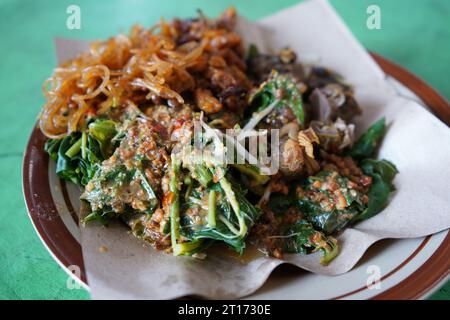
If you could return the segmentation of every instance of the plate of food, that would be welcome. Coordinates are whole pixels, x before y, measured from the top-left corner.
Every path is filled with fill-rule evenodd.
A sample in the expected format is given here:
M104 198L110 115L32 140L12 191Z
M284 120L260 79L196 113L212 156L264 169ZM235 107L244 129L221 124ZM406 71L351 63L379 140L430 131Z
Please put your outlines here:
M43 87L46 100L26 150L23 171L24 193L31 220L43 242L57 262L86 287L91 287L94 298L171 298L192 295L214 298L243 297L270 299L294 298L311 299L422 298L448 277L450 248L444 201L435 206L437 216L427 220L418 209L405 218L403 214L415 206L412 193L429 187L409 183L409 163L418 157L412 153L410 162L403 157L405 153L389 147L395 142L408 146L408 138L397 124L402 122L400 114L373 112L379 102L352 78L317 62L303 61L295 45L267 52L258 44L249 44L247 36L240 36L235 9L228 9L217 19L209 19L201 12L197 18L163 21L148 29L135 25L128 34L86 44L76 44L76 54L60 63ZM450 121L450 106L436 91L409 72L372 52L372 57L384 74L376 81L403 105L411 105L432 118L420 102L448 125ZM303 13L317 6L316 2L301 8ZM318 6L327 13L328 8L321 2Z

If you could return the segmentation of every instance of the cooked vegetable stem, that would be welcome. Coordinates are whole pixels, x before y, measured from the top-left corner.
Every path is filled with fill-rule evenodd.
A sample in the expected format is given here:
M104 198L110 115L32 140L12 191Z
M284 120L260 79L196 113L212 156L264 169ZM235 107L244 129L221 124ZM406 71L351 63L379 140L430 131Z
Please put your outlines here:
M208 204L208 225L213 228L216 227L216 192L213 190L212 189L209 193Z
M199 240L188 242L183 242L179 243L180 237L180 205L178 181L178 177L180 169L181 164L175 155L172 155L171 160L172 161L170 169L170 190L172 199L170 207L171 240L173 253L174 256L183 255L188 255L199 246L200 246L203 241Z
M155 193L142 170L138 168L135 174L140 177L141 184L144 189L147 193L149 199L150 205L150 210L153 211L153 209L157 206L158 202L159 202Z
M260 121L265 117L280 103L278 100L274 100L271 104L262 110L257 112L253 113L251 120L246 124L242 130L242 132L246 131L253 130Z
M206 187L212 181L213 177L211 173L205 165L199 164L195 166L195 174L197 175L198 179L198 180L202 185Z
M82 144L82 138L80 138L77 142L70 147L65 154L67 157L72 158L74 157L80 152Z
M83 131L82 136L82 142L81 149L82 155L82 159L86 159L87 155L87 135L85 131Z
M256 185L263 185L267 183L270 179L270 176L261 174L259 168L253 165L245 164L231 164L231 166L235 168L241 172L242 173L252 178L252 181L254 181Z
M331 243L331 251L326 251L319 262L323 265L327 265L333 260L334 260L339 253L339 246L335 242Z
M179 197L178 182L177 177L180 167L180 163L173 154L171 158L172 162L171 164L170 179L170 190L172 198L170 206L170 215L171 237L173 255L177 256L183 253L182 247L178 244L178 240L180 237L180 231L179 227L180 219L180 208Z
M231 232L232 232L237 236L239 236L240 235L240 231L236 229L233 225L227 218L222 215L219 215L219 220L223 222L228 228Z
M140 168L136 170L136 175L138 175L140 177L141 183L143 187L147 193L149 197L149 199L155 199L157 198L155 193L153 189L147 180L146 176L145 175Z
M244 237L247 232L247 227L238 202L235 195L230 183L224 176L219 182L224 191L227 198L235 214L239 224L239 230L237 234L236 235L240 237Z

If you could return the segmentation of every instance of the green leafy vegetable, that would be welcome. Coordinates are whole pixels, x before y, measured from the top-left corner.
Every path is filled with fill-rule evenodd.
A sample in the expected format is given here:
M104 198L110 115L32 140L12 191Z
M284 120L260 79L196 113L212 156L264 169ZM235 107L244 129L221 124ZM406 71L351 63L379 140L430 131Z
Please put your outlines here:
M57 165L56 170L57 175L64 180L67 180L79 185L85 185L95 173L95 165L98 161L100 155L96 153L96 142L91 139L90 144L91 150L87 159L83 159L80 154L81 146L81 134L74 133L60 140L58 144L58 150L56 158ZM54 152L50 146L48 149L51 157L55 158ZM52 141L47 143L52 144ZM54 146L56 146L55 142Z
M56 173L62 179L84 186L92 179L100 163L111 155L117 145L111 141L112 137L116 134L114 121L108 120L98 120L90 125L89 134L85 133L73 133L61 139L49 139L46 143L45 150L49 155L51 159L57 162Z
M380 175L381 179L390 185L391 190L395 189L392 182L398 172L398 171L394 164L387 160L365 159L359 164L361 168L365 174L371 176Z
M304 126L305 117L304 112L301 93L295 80L293 77L287 74L280 74L276 71L273 70L268 80L261 85L259 89L250 99L252 106L250 109L262 114L265 108L272 108L276 110L284 108L290 108L296 117L300 125Z
M50 139L46 141L44 148L45 152L48 153L51 159L56 162L58 158L58 153L59 149L62 139Z
M366 209L361 214L356 217L355 221L367 219L381 212L386 206L388 202L390 193L395 190L394 186L392 182L398 171L392 163L386 160L381 160L367 159L362 161L361 167L365 174L372 177L373 181L368 193L369 201Z
M257 166L249 164L232 164L232 166L242 173L250 178L252 187L253 186L263 185L265 184L270 180L270 176L261 174L261 171Z
M181 239L180 228L180 200L179 179L181 163L176 157L172 155L172 162L170 170L170 188L171 196L170 215L171 237L172 248L174 256L183 255L191 255L196 252L202 243L202 239L196 239L192 241L182 242L178 241Z
M299 208L305 215L308 220L312 223L314 227L322 231L326 234L331 234L341 230L347 226L366 208L363 200L364 194L356 190L352 190L347 187L349 183L349 179L341 175L334 171L323 171L314 176L310 176L303 185L304 190L308 192L309 196L305 196L298 199L298 204ZM321 188L321 185L332 182L336 184L342 197L345 202L345 206L339 208L336 204L336 192ZM315 184L316 180L320 185Z
M110 208L104 208L103 210L95 211L84 217L81 221L84 225L85 224L92 221L96 221L100 223L105 226L107 226L111 220L117 217L118 216L116 212L115 212Z
M149 210L153 213L153 209L157 207L158 203L159 202L155 193L149 182L148 182L146 177L144 173L143 173L141 169L136 169L136 173L140 178L142 186L147 193L149 198L150 206Z
M298 201L299 208L305 215L315 228L322 230L325 234L329 234L339 231L355 222L370 218L383 210L386 206L388 202L390 193L395 189L392 183L395 176L398 172L395 166L391 162L384 160L365 159L361 163L361 167L364 173L372 178L372 183L367 194L368 198L368 202L362 201L365 194L348 188L349 183L349 179L332 172L321 172L313 177L309 177L303 188L313 196L301 197ZM334 175L333 182L337 183L339 190L338 190L345 200L345 207L336 209L336 193L315 186L314 182L317 181L323 183L332 175Z
M306 220L299 220L287 229L285 233L284 251L288 253L297 253L306 254L320 250L324 254L321 260L321 264L327 265L329 263L339 254L339 248L337 242L334 238L325 236L323 233L314 229L313 225Z
M203 186L207 187L211 181L212 181L213 177L211 173L207 167L204 165L198 164L194 166L194 175L197 179Z
M208 226L212 228L216 227L216 211L217 213L216 206L217 208L216 199L216 191L214 190L210 190L209 194L208 203Z
M350 151L350 156L355 159L360 160L368 158L373 157L376 150L379 144L383 138L386 130L385 118L381 118L368 129L355 143Z
M242 253L245 247L245 241L248 231L262 213L246 199L245 192L233 183L216 183L204 190L199 184L194 190L190 198L182 204L184 214L181 224L181 231L184 236L192 241L200 239L206 239L224 242L237 252ZM189 214L189 209L192 212L198 212L198 216ZM230 193L234 194L234 200L229 198ZM239 210L237 215L235 210Z
M80 138L67 150L65 154L68 158L72 158L76 156L81 150L82 142L82 138Z
M99 143L100 149L104 159L113 153L113 145L110 141L117 135L116 123L111 120L107 120L101 119L94 122L89 125L89 135L91 136Z

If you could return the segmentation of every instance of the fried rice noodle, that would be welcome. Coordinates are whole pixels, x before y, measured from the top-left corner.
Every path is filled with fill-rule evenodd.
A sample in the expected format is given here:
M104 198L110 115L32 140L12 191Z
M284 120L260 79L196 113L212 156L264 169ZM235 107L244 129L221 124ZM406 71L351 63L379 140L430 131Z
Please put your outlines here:
M162 20L152 28L146 29L139 25L132 27L128 37L121 34L105 41L99 41L92 43L88 52L84 52L74 59L65 62L55 69L52 76L44 82L42 88L46 101L40 116L39 125L43 133L49 138L61 138L73 132L82 130L88 119L108 113L112 107L127 108L127 101L131 101L139 108L166 101L171 106L185 104L184 92L192 93L200 86L212 90L218 95L223 91L224 84L216 83L218 78L226 80L233 76L242 78L243 70L239 70L245 63L234 34L228 27L200 18L193 27L189 25L180 28L176 22L170 23ZM209 58L220 55L227 63L226 69L217 69L209 63ZM234 18L234 11L230 11L228 18ZM228 60L228 56L239 57Z

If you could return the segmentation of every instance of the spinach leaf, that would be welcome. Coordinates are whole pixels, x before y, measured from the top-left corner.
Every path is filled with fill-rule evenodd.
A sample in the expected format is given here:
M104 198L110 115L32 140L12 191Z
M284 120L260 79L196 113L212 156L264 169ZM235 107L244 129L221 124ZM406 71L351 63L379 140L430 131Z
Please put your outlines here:
M392 192L395 189L392 182L398 172L398 171L394 164L388 160L364 159L360 164L361 168L365 174L373 177L375 175L380 175L383 181L389 184Z
M398 171L392 163L386 160L364 159L361 164L361 167L365 174L372 177L372 184L368 192L369 200L367 207L361 214L356 217L355 221L365 220L381 212L386 206L388 202L390 193L396 189L392 183L392 182Z
M241 188L236 186L236 184L233 184L233 189L240 207L240 209L244 217L246 225L247 225L247 230L250 230L251 226L253 226L261 214L261 210L253 205L246 197L246 190L241 189ZM245 238L246 234L244 237Z
M341 175L334 171L322 171L315 176L311 176L304 182L303 187L306 192L305 196L298 198L298 206L301 211L314 227L328 235L341 230L352 223L353 219L359 215L366 207L363 200L364 194L356 190L351 190L347 187L349 183L349 179ZM337 185L339 193L345 201L345 206L337 208L336 204L336 194L329 190L320 188L322 185L330 182Z
M73 182L73 183L84 186L91 180L97 170L100 163L111 155L117 145L110 140L117 134L114 121L109 120L97 120L89 125L89 133L73 133L61 139L49 139L45 145L45 150L49 155L52 160L56 161L56 173L61 179Z
M327 190L323 190L319 187L315 187L314 181L323 182L334 173L331 172L322 172L313 177L309 177L303 187L305 191L314 194L311 196L303 196L298 199L298 206L305 216L307 220L311 222L314 227L322 231L326 234L331 234L341 230L350 225L362 220L367 219L381 212L386 206L388 202L390 193L395 189L392 182L395 176L398 172L395 166L391 162L384 160L365 159L360 164L364 173L372 178L372 183L367 194L369 202L363 201L364 193L354 190L349 190L348 185L348 178L335 174L334 181L338 186L340 194L345 198L345 207L337 209L335 205L336 201L335 194ZM328 204L332 205L327 208Z
M149 212L153 213L153 210L158 206L159 202L159 201L153 189L147 179L144 173L141 169L137 169L135 174L139 175L141 182L141 184L144 189L147 193L149 198L149 202L150 204L148 210Z
M200 211L200 216L207 217L203 219L194 218L190 215L184 214L181 223L181 232L183 236L191 241L206 239L217 241L221 241L225 243L237 252L242 253L245 247L245 239L248 233L242 234L238 234L239 222L234 212L231 204L223 187L220 183L215 183L206 189L199 191L192 192L191 198L183 204L182 208L195 208ZM261 214L260 210L251 204L245 197L245 190L242 190L232 182L231 186L246 226L246 230L250 229ZM202 212L201 204L203 199L212 193L216 196L213 197L215 203L208 202L208 214ZM210 212L212 209L215 211L211 216ZM211 220L213 215L214 222Z
M63 139L50 139L46 141L44 148L45 152L48 153L51 159L56 162L58 158L58 152L60 144L62 140Z
M193 175L204 187L207 187L211 181L212 181L213 177L211 173L206 166L201 164L198 164L193 166L194 170Z
M112 154L113 145L110 141L117 135L116 124L113 120L109 120L100 119L91 123L89 126L89 135L95 139L99 144L100 149L103 157L105 159Z
M291 253L297 253L306 254L320 250L324 254L320 263L325 265L331 262L339 253L339 247L336 240L334 238L325 236L322 232L315 230L312 224L306 220L303 219L298 221L286 229L285 233L284 252Z
M106 207L101 210L95 211L84 217L81 221L84 225L85 224L92 221L96 221L102 224L102 225L107 226L111 220L117 217L118 215L116 212L109 207Z
M299 200L299 206L303 213L304 212L306 217L314 226L316 228L323 231L326 234L332 234L341 230L350 225L354 218L358 216L363 209L363 207L357 204L353 204L350 206L342 210L335 209L330 211L323 210L319 204L306 200Z
M270 176L261 174L261 171L257 166L249 164L231 164L232 167L235 168L243 174L250 178L251 184L251 186L257 186L266 184L270 179Z
M304 126L305 117L304 112L301 93L295 80L291 75L285 74L279 74L277 71L273 70L267 81L263 83L255 94L250 99L251 107L249 110L262 114L264 109L272 107L276 110L279 110L283 108L290 108L296 117L298 122L302 126Z
M351 157L355 159L360 160L374 156L374 154L386 131L385 117L383 117L372 125L355 143L349 153Z
M88 140L88 145L86 149L86 156L84 159L79 150L76 154L75 152L77 145L82 138L81 138L79 133L75 133L63 138L59 146L58 152L56 172L58 176L64 180L70 181L76 184L85 186L94 175L97 169L97 165L103 158L99 150L97 141L89 137Z
M170 193L170 214L169 212L170 220L170 229L172 249L175 256L182 255L191 255L197 252L202 245L202 240L194 239L191 241L181 241L182 235L180 230L181 228L180 222L181 222L180 212L181 202L180 191L179 187L181 179L181 162L173 153L171 159L172 162L170 168L170 181L169 185Z
M78 155L74 155L72 159L68 154L69 150L74 150L73 146L76 145L80 138L79 134L74 133L64 138L60 141L57 156L56 174L61 178L65 180L71 181L76 184L81 184L82 177L80 172L79 163ZM52 158L55 156L53 154Z
M386 160L380 160L370 159L374 154L377 147L386 132L385 119L382 118L370 127L365 134L364 133L355 144L349 154L354 158L361 161L360 165L364 173L372 178L372 184L368 192L369 202L366 208L362 213L355 217L354 222L367 219L377 214L385 208L389 198L389 194L395 189L392 183L395 176L398 172L394 164Z

